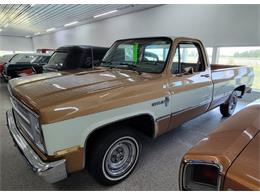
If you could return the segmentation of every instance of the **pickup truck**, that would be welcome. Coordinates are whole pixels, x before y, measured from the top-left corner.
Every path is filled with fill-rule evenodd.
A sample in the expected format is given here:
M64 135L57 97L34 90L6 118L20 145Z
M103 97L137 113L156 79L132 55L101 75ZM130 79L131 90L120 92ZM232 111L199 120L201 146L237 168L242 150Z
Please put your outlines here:
M67 178L68 174L82 170L86 168L95 179L103 184L112 185L126 178L133 170L140 156L140 136L156 137L173 129L179 125L218 106L223 116L230 116L234 112L238 98L242 97L245 92L249 92L254 78L253 69L245 66L217 65L209 65L207 55L202 43L196 39L180 37L150 37L119 40L114 43L103 58L101 65L90 71L85 71L67 75L55 72L25 77L11 80L8 86L11 98L12 109L7 112L7 122L10 133L18 147L36 173L47 181L52 183Z
M179 177L179 182L180 190L231 190L251 190L260 191L260 98L219 125L213 132L190 149L184 156L181 163Z

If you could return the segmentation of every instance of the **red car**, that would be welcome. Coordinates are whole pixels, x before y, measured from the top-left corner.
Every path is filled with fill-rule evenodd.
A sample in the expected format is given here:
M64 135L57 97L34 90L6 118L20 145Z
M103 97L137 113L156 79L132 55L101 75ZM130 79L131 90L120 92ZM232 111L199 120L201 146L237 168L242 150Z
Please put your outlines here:
M9 63L7 62L11 62L10 61L14 56L16 54L10 54L8 55L4 55L0 57L0 74L1 76L4 69L4 64Z

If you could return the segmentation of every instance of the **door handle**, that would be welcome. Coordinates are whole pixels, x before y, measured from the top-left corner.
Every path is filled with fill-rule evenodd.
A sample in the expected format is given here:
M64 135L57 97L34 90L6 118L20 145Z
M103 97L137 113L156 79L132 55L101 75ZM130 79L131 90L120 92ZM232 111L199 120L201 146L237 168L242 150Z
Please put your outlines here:
M211 76L208 74L203 74L205 75L201 75L201 77L206 77L207 78Z

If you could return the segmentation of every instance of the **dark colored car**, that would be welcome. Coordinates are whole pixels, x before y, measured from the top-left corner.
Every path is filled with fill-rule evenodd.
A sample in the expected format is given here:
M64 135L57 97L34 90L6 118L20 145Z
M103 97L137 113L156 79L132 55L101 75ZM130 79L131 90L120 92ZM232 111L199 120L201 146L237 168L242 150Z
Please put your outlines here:
M57 49L53 54L50 59L48 64L43 66L43 72L58 71L81 71L95 66L99 66L102 60L102 59L108 50L109 49L105 47L101 47L82 45L73 45L71 46L64 46Z
M8 63L4 64L4 68L2 74L3 78L6 80L7 80L25 75L28 75L33 74L33 70L36 68L37 69L41 66L48 63L50 56L45 54L29 54L24 53L22 54L15 54L12 58Z

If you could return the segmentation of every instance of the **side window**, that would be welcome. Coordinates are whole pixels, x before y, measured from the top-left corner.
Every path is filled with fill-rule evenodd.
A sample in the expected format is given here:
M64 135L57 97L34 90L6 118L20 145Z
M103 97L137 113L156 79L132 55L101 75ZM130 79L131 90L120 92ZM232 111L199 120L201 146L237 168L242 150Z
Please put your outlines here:
M204 62L202 56L202 52L199 46L194 43L180 43L176 49L176 50L173 61L171 72L174 74L182 73L187 74L191 74L195 72L200 72L205 70L205 67Z

